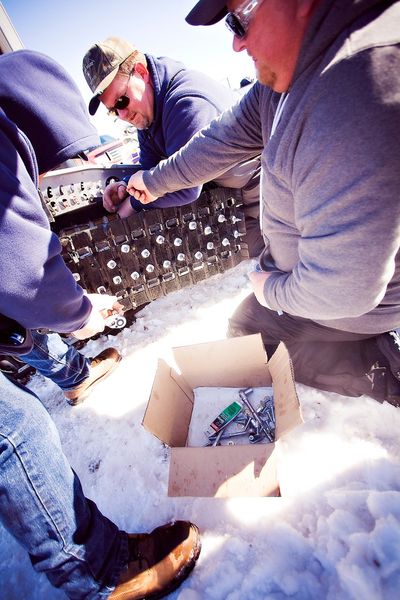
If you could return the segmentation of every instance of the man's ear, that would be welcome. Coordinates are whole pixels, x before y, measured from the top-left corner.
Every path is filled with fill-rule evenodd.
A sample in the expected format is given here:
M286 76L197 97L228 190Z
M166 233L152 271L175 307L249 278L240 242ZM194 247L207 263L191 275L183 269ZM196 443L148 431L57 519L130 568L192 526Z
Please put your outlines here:
M312 14L320 2L320 0L297 0L297 17L304 19L308 19Z
M149 72L147 68L143 63L139 62L138 61L135 65L134 71L147 83L147 82L149 78Z

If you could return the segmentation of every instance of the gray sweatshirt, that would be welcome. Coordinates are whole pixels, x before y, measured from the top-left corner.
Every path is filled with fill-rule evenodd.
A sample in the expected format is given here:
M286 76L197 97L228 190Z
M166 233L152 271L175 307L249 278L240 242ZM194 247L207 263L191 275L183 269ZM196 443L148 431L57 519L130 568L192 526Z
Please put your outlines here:
M156 195L216 178L230 166L262 152L262 226L266 248L261 257L262 268L271 272L264 289L266 301L270 308L313 320L326 326L354 332L377 334L400 326L400 1L364 0L322 0L309 24L290 90L286 97L281 118L274 120L281 95L260 84L254 85L238 104L213 121L177 153L143 176L150 193Z

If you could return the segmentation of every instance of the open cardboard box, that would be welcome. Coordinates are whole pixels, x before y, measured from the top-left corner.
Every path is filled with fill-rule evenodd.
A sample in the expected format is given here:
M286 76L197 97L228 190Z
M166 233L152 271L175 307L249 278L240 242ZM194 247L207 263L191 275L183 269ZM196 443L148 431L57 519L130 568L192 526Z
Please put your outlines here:
M280 439L302 422L298 398L296 393L288 351L282 342L268 362L261 336L259 334L175 348L174 355L180 375L163 360L159 362L142 425L171 448L168 496L194 496L225 497L248 496L279 496L279 479L276 466L276 451ZM189 448L186 444L194 401L194 389L200 387L265 387L273 385L276 421L276 441L272 444L262 444Z

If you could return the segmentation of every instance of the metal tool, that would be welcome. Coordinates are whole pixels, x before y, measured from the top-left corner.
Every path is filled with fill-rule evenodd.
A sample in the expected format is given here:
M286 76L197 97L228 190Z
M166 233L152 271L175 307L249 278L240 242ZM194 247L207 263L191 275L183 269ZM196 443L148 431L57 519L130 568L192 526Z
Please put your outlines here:
M258 423L261 430L269 441L272 442L274 441L270 431L268 431L256 411L251 404L247 396L249 394L253 392L253 388L243 389L239 390L239 396L244 405L248 408L253 417Z

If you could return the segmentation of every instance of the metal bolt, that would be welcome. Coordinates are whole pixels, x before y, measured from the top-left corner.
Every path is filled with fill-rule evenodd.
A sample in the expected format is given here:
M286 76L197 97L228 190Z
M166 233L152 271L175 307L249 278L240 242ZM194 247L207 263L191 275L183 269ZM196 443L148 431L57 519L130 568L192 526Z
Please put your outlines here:
M210 250L214 249L214 243L212 242L208 242L207 245L207 249Z
M124 253L129 253L130 249L130 246L128 244L125 244L121 245L121 252Z
M188 226L190 230L195 230L197 227L197 223L195 221L191 221Z
M136 271L135 271L130 274L132 275L130 275L133 280L136 280L140 278L140 274Z
M163 263L163 268L167 269L171 267L171 261L169 260L164 260Z
M201 260L203 257L203 255L201 251L197 251L194 256L196 256L194 257L198 260Z
M122 283L122 278L120 276L116 276L114 277L113 278L113 283L117 285Z
M185 254L183 253L179 253L177 256L177 260L180 261L184 261L185 259Z
M156 243L161 245L162 244L164 243L165 239L165 237L161 235L158 235L156 238Z
M181 238L175 238L174 241L174 245L177 247L181 246L182 244L183 243Z
M149 263L146 267L146 271L150 273L154 272L155 268L154 265L150 264Z
M114 269L117 265L117 263L113 260L109 260L107 263L107 267L110 269Z
M206 235L210 235L212 233L212 229L211 226L206 226L204 229L204 234Z
M141 255L144 258L148 258L150 255L150 251L146 248L142 250Z
M217 219L219 223L222 223L226 221L227 220L225 216L223 214L219 214Z

